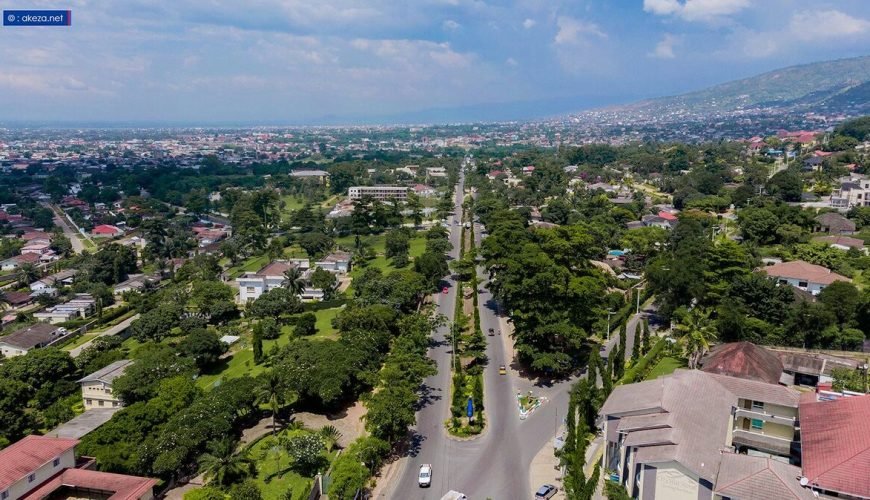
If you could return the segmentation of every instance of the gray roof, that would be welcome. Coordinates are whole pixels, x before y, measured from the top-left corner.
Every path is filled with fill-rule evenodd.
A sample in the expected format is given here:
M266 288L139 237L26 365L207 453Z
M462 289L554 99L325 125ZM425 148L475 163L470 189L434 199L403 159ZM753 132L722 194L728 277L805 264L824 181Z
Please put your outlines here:
M6 336L0 337L0 342L18 348L28 350L37 347L46 345L66 335L66 331L60 327L46 323L38 323L21 329Z
M89 410L75 417L71 420L63 424L46 434L49 436L64 438L79 439L84 436L93 431L111 419L113 415L123 408L121 407L116 407L112 408L100 408Z
M722 386L709 374L695 370L678 370L673 375L639 383L616 387L601 409L601 414L619 417L630 417L630 421L626 423L627 441L637 448L637 463L651 463L676 461L703 478L713 482L718 468L720 449L726 446L730 427L731 408L737 404L737 397Z
M79 380L78 383L100 381L110 385L114 379L122 375L129 365L133 364L133 360L120 360L114 362L99 370Z
M766 500L809 500L815 498L811 490L800 486L798 478L802 475L801 468L769 458L726 453L722 457L715 489L716 494L732 498Z
M739 378L731 376L712 373L708 373L715 381L724 387L730 392L739 398L765 402L793 408L797 408L801 394L797 391L777 384Z

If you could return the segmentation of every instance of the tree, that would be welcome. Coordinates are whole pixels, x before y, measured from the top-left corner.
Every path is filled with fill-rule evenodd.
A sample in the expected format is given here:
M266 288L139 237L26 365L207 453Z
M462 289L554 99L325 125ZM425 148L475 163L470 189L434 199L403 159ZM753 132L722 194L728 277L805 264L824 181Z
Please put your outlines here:
M309 312L301 315L296 319L296 324L294 332L297 336L310 336L317 333L316 323L317 319L314 313Z
M252 316L258 318L271 318L277 321L282 314L293 314L301 310L301 302L298 295L293 293L285 288L276 288L264 293L250 304L249 311Z
M262 494L257 483L252 480L248 479L240 483L232 485L229 491L230 497L234 500L263 500Z
M33 391L31 387L23 382L9 378L0 377L0 445L8 444L17 440L25 434L28 430L33 428L32 413L27 411L26 403L32 397Z
M225 345L214 332L204 329L199 329L191 332L178 344L178 349L179 353L192 359L198 368L202 370L216 363L220 357L225 351Z
M375 437L393 443L405 436L409 427L416 421L415 404L418 398L414 391L410 387L389 385L371 394L366 402L367 411L366 418L366 429Z
M835 315L838 323L843 326L851 325L853 323L861 303L861 296L859 291L852 283L843 281L834 281L820 292L818 297L821 303L825 304Z
M710 344L716 337L716 332L709 318L710 314L698 308L694 308L685 315L680 323L675 328L684 345L684 349L688 358L688 365L690 369L696 368L699 361L709 349Z
M144 313L135 321L131 325L132 336L141 342L152 341L158 342L170 334L172 328L178 324L181 313L181 307L177 304L161 305Z
M305 286L302 270L298 267L294 266L284 272L282 283L282 286L295 296L299 296L303 293Z
M768 181L767 188L768 193L783 201L790 202L800 202L803 189L803 181L799 174L788 170L784 170L776 174Z
M263 354L262 331L263 331L262 327L259 327L259 323L254 326L252 334L252 340L254 359L254 364L261 364L263 360Z
M642 334L642 325L638 322L635 327L632 350L631 359L632 364L636 363L638 359L641 354L642 346L641 340Z
M644 319L643 322L642 347L642 354L646 354L651 350L650 334L649 323L647 319Z
M273 340L279 337L281 332L281 329L275 319L270 317L266 317L259 320L254 324L253 329L254 334L258 334L261 339Z
M411 219L415 226L420 226L423 220L423 207L420 198L416 193L411 192L408 194L407 203L408 208L411 212Z
M206 487L194 489L189 491L184 494L183 500L227 500L227 495L219 489L214 487L206 486Z
M336 446L338 442L342 437L342 435L335 426L329 425L320 428L318 433L323 442L326 449L327 453L331 453L332 449Z
M385 253L387 258L391 258L405 264L407 263L410 246L410 239L406 230L400 229L395 229L387 232L385 239ZM396 267L404 267L397 264Z
M224 438L208 443L208 451L200 456L199 461L200 468L206 479L214 482L220 486L226 486L234 481L242 478L249 474L253 463L244 453L235 454L235 442L228 438Z
M324 255L332 249L335 243L331 237L319 232L309 232L301 235L298 240L299 245L304 249L309 257L316 259Z
M331 300L336 294L338 287L338 280L334 274L319 267L317 267L311 275L311 286L324 292L324 300Z
M325 448L321 437L315 434L304 434L291 437L284 441L284 446L293 462L293 468L298 472L304 475L312 475L320 467L324 465L326 461L323 456Z
M431 290L437 289L438 285L441 281L449 272L446 255L427 251L414 260L414 270L418 273L423 276L427 287Z
M18 286L21 288L25 287L39 279L40 273L38 269L34 265L29 263L26 263L21 265L18 269Z
M129 366L122 375L113 381L113 393L127 404L150 399L156 395L161 382L165 379L178 376L191 377L195 371L193 362L190 358L177 356L175 350L169 346L158 344L146 344L137 351L137 360Z

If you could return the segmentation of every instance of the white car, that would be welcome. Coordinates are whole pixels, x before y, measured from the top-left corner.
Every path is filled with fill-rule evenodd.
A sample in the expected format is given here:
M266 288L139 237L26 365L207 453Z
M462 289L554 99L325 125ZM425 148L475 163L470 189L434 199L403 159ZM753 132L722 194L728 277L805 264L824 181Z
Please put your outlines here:
M418 483L420 487L429 487L431 484L432 470L432 466L429 464L424 464L420 466L418 478Z

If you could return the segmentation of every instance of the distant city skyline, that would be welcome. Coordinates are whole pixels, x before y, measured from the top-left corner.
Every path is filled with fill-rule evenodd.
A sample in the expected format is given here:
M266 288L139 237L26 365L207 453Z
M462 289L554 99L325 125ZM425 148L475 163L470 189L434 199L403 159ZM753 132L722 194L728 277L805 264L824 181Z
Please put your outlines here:
M652 97L677 94L795 64L865 55L870 44L870 2L859 0L821 1L805 0L651 0L607 1L519 0L503 2L473 0L339 1L262 0L246 5L220 0L205 3L189 0L116 2L77 0L64 5L39 0L25 7L72 9L72 26L61 28L0 27L0 121L75 122L294 124L475 121L535 118Z

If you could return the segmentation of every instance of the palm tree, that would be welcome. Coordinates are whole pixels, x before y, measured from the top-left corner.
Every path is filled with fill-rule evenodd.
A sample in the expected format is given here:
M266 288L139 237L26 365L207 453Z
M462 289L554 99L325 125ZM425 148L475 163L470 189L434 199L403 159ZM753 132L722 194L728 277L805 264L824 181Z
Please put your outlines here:
M319 433L327 452L331 452L342 436L341 432L337 428L331 425L328 425L320 428Z
M301 295L304 289L304 283L302 277L302 271L297 267L292 267L284 272L284 278L281 285L295 295Z
M10 304L9 300L6 294L3 290L0 290L0 310L4 310L6 306Z
M26 286L37 280L40 276L40 272L32 263L26 263L19 267L19 285L22 287Z
M684 349L688 358L688 366L693 369L696 368L699 361L706 353L709 349L710 343L716 339L716 332L709 318L710 313L699 308L693 308L675 328L684 344Z
M207 480L212 480L221 486L225 486L234 480L243 477L251 472L252 460L244 453L236 454L233 441L227 437L218 441L211 441L208 446L209 451L201 455L199 459L200 468Z
M272 413L272 432L274 437L276 431L276 415L284 401L284 389L281 378L275 370L271 370L267 374L263 376L261 385L258 389L257 399L262 403L267 403Z

